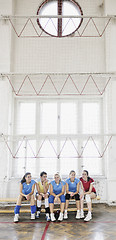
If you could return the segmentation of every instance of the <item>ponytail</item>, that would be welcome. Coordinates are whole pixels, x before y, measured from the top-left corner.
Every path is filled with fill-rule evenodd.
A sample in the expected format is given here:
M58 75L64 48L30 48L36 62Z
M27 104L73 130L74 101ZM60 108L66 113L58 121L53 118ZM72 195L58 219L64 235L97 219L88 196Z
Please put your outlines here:
M27 172L23 177L21 181L21 185L22 184L25 182L26 182L25 176L26 177L28 177L26 176L32 174L29 172Z

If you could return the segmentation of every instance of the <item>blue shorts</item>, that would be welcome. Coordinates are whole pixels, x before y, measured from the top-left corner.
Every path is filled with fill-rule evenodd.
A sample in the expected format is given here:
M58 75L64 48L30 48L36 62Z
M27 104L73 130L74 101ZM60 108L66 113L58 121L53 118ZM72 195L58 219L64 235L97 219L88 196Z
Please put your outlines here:
M49 198L49 203L54 203L54 198L56 198L52 195L50 195ZM61 203L65 203L65 197L66 196L62 195L59 197L61 201Z

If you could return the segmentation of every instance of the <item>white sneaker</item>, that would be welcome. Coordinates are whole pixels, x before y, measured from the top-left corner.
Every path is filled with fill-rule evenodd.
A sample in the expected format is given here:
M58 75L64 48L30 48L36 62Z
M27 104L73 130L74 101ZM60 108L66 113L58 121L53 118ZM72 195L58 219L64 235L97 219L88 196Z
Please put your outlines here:
M31 220L34 220L35 218L35 213L32 214L31 212Z
M54 213L51 213L51 220L52 222L57 220L56 219L54 216Z
M81 210L80 217L81 219L84 218L84 212L85 211Z
M66 210L64 213L64 219L68 219L68 214Z
M39 218L40 216L40 211L37 211L36 216L36 218Z
M50 217L48 212L46 215L46 220L49 221L50 221Z
M76 219L80 219L80 211L77 211L76 218Z
M15 214L14 218L14 222L18 222L19 220L19 214Z
M89 221L93 218L92 217L91 213L88 213L84 220L85 221Z
M58 220L59 221L63 221L63 213L60 212L60 214Z

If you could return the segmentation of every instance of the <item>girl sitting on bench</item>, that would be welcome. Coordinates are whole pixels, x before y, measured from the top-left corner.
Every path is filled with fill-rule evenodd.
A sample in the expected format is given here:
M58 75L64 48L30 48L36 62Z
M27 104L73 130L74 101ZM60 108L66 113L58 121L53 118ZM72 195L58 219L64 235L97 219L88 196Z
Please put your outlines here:
M83 217L85 222L86 221L90 221L92 219L91 208L91 199L92 199L96 198L97 194L96 196L96 191L94 187L93 186L94 180L91 178L90 178L87 170L84 170L82 174L82 178L81 176L80 180L82 183L82 192L80 196L81 202L80 200L81 204L81 217L82 219ZM87 217L86 215L85 219L84 217L83 206L84 198L84 196L87 203L88 211Z
M21 206L21 202L25 200L26 200L30 201L31 207L31 220L35 219L36 205L35 207L34 195L35 181L31 179L31 173L27 172L22 179L20 185L20 194L17 201L17 204L14 210L15 215L14 218L14 222L18 222L19 220L19 214Z

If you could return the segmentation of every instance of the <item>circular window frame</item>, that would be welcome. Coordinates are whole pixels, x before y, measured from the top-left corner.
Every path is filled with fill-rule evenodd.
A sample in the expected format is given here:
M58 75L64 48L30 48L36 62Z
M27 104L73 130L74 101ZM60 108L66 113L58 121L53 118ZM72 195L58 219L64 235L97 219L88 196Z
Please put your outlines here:
M74 31L69 34L63 36L61 35L62 36L54 35L52 34L47 32L42 26L39 20L39 17L37 20L37 23L42 30L44 32L48 35L54 37L59 38L63 37L61 38L66 37L73 35L80 27L83 21L83 18L81 18L81 20L78 26ZM54 1L52 0L46 0L44 1L43 1L41 5L39 7L37 11L37 15L39 15L39 13L42 8L46 3ZM80 9L81 16L83 16L83 12L82 9L78 3L74 0L69 0L67 1L71 2L78 7L79 11ZM55 1L57 0L53 0Z

